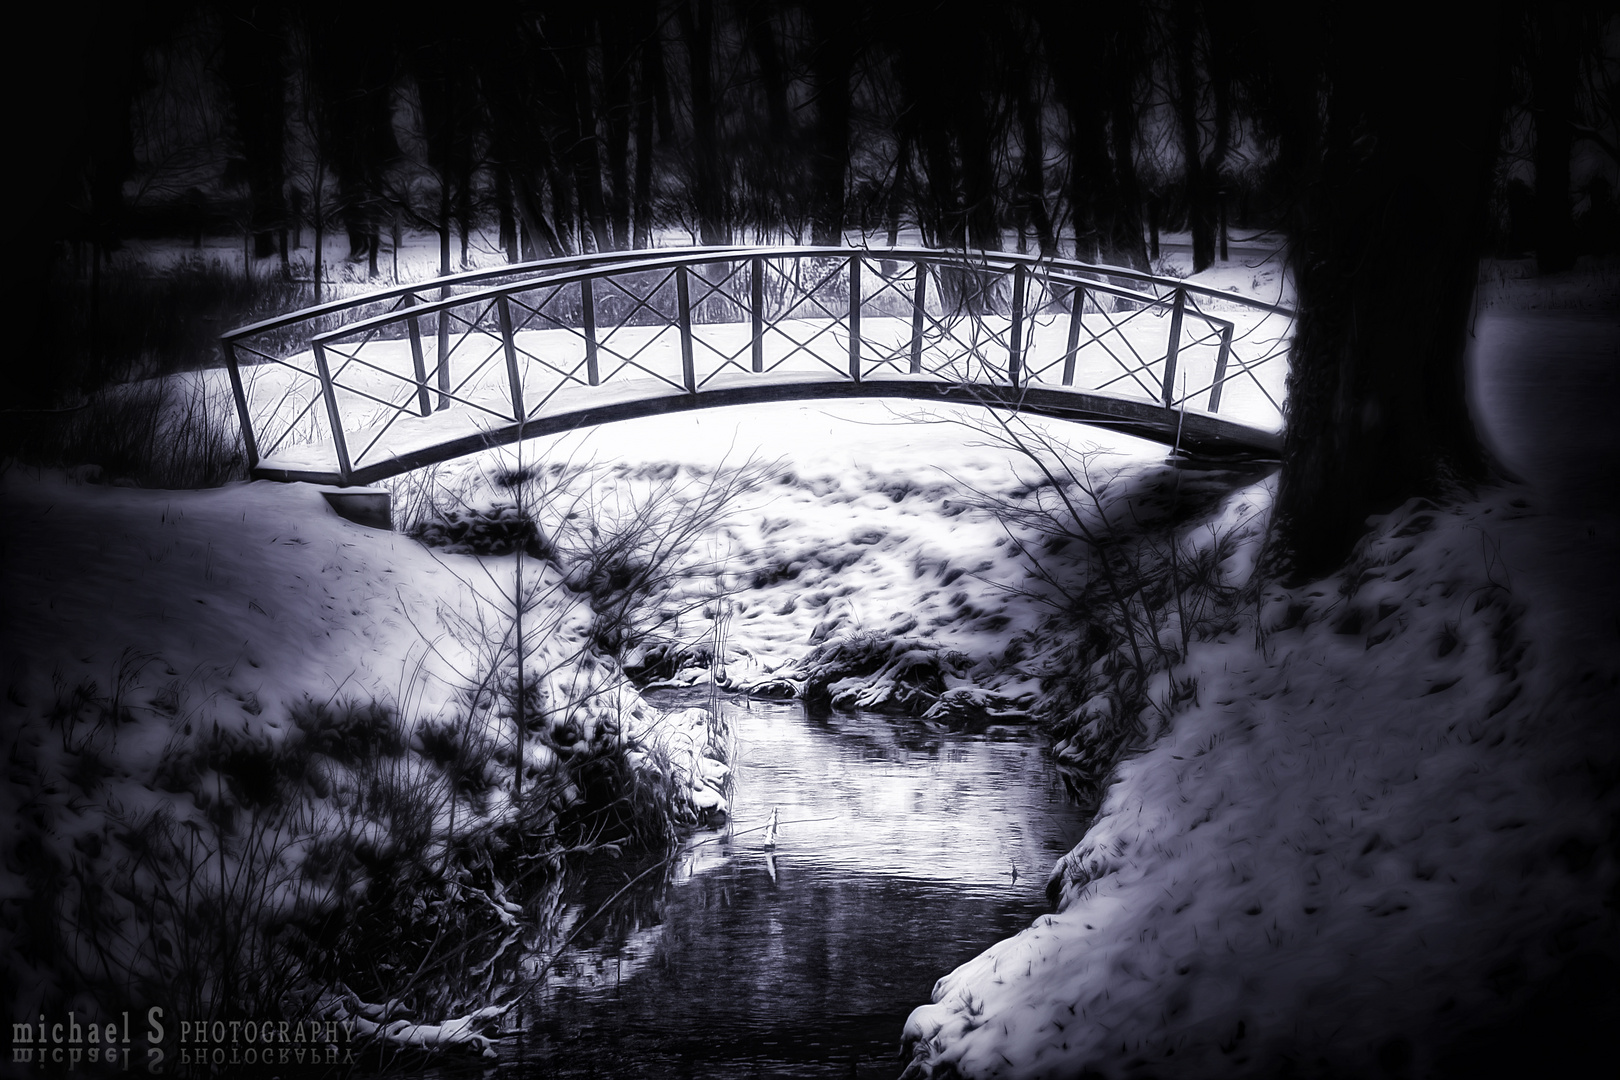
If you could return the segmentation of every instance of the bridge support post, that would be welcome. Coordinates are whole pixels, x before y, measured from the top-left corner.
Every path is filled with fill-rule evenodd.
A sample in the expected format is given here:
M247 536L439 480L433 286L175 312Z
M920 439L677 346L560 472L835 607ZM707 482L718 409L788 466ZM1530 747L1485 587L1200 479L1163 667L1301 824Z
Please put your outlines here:
M438 397L437 410L444 410L450 406L449 333L449 308L440 308L436 316L437 340L437 349L436 364ZM440 288L440 300L448 299L450 295L450 288L446 286Z
M1062 379L1063 386L1073 386L1078 346L1086 295L1083 285L1076 285L1071 295L1069 324Z
M763 318L763 290L765 267L765 262L763 258L756 257L751 260L750 273L750 291L752 338L752 372L763 373L763 335L764 331Z
M1014 269L1014 288L1012 317L1009 341L1009 377L1011 385L1015 387L1021 386L1023 340L1022 342L1026 283L1026 271L1023 263L1017 263Z
M496 299L510 389L514 420L521 424L527 418L523 397L508 299L503 293Z
M580 281L583 328L586 350L587 379L590 386L598 386L600 381L594 301L591 280L587 278Z
M260 460L255 436L233 341L222 338L222 348L226 362L243 437L249 472L256 466Z
M686 267L682 265L676 268L679 331L680 335L684 386L688 392L696 393L697 389L693 351L691 313L688 277Z
M860 274L860 256L857 254L850 257L850 296L849 319L850 328L849 347L849 371L851 380L858 383L862 380L861 363L861 334L860 319L861 297Z
M1171 406L1174 398L1174 380L1176 375L1182 327L1185 313L1186 289L1178 287L1175 291L1161 396L1163 405L1167 408Z
M921 353L923 338L923 327L926 311L927 269L926 264L919 260L916 265L913 295L912 330L909 372L916 375L922 372Z
M324 346L316 340L312 345L329 423L332 433L335 451L338 461L341 484L346 487L350 484L353 472L347 447L334 387Z
M417 384L419 414L425 418L432 412L427 383L427 375L421 337L419 317L412 313L407 320L414 372ZM404 298L405 307L414 307L416 302L415 293L407 293Z
M1208 406L1210 413L1218 412L1230 355L1233 333L1233 326L1229 324L1221 330L1221 341Z

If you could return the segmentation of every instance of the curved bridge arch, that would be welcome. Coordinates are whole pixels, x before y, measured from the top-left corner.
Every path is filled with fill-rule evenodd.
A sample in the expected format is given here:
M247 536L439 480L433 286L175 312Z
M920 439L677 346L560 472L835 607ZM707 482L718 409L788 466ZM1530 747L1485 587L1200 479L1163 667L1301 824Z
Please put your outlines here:
M1280 448L1282 386L1293 313L1289 308L1120 268L1010 254L894 249L776 247L680 249L603 254L504 267L373 292L232 330L221 340L254 478L360 484L513 441L596 424L693 409L786 400L882 397L1022 410L1127 432L1203 455L1275 457Z

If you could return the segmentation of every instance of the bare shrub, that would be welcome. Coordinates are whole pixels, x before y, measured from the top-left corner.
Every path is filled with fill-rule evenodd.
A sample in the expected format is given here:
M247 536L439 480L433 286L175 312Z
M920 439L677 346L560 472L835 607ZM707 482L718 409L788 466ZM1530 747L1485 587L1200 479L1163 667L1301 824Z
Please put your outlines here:
M1184 703L1196 699L1197 683L1179 670L1191 644L1236 630L1241 609L1255 598L1257 585L1244 574L1230 575L1224 566L1242 542L1257 541L1264 526L1257 513L1224 524L1211 517L1226 495L1262 474L1252 467L1187 470L1173 463L1129 470L1103 466L1101 451L1073 447L1016 413L986 409L986 419L964 422L994 448L1011 452L1030 466L1020 488L1010 494L972 490L971 501L998 521L1028 569L1028 581L1011 589L1044 610L1045 666L1039 710L1069 780L1089 796L1096 793L1120 756L1146 739Z
M217 486L246 476L246 458L229 390L200 376L177 376L109 387L95 392L82 405L64 409L15 412L0 429L0 455L30 466L80 468L81 480L130 483L144 487L181 489Z

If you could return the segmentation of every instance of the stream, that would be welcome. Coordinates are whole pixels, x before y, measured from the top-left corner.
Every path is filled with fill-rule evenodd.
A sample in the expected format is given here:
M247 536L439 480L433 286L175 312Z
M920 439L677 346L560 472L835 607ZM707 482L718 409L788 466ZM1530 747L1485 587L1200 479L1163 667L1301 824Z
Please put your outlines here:
M501 1040L501 1074L522 1077L894 1077L900 1072L899 1035L910 1009L929 1000L935 980L1047 910L1043 884L1053 860L1080 840L1086 821L1041 751L1042 739L1032 727L1000 727L973 734L918 720L859 714L808 715L799 703L733 701L721 705L730 728L735 786L730 831L691 836L668 873L652 872L585 925L516 1018L524 1035ZM572 878L570 910L594 913L652 862L601 858ZM661 708L707 703L706 694L688 691L648 695ZM780 825L775 851L766 849L764 825L775 809Z

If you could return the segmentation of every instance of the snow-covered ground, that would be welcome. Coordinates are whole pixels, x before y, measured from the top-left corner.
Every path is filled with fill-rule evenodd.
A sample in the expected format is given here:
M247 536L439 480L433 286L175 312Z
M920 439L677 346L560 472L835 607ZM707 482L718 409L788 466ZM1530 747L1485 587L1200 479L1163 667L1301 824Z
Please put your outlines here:
M175 780L170 765L189 743L285 749L308 736L309 705L377 701L396 712L418 757L435 727L464 714L508 620L512 558L451 554L338 519L312 488L255 483L202 492L162 492L98 486L12 468L5 473L6 729L12 772L4 789L5 904L29 916L0 933L17 1007L73 1002L83 987L40 939L83 882L127 864L125 823L160 813L206 837L214 827L205 792L220 792L232 765ZM528 443L524 463L596 460L603 483L631 490L671 471L701 487L725 464L782 457L696 556L721 564L721 578L690 578L670 595L679 640L720 637L727 679L739 686L792 678L817 646L864 637L892 645L885 668L827 688L840 703L887 706L909 663L938 663L946 691L994 691L996 708L1026 710L1036 702L1041 657L1028 648L1038 626L1026 596L1017 538L985 504L1038 486L1030 461L987 438L974 410L920 411L871 401L828 405L787 403L654 418ZM595 617L555 567L535 559L527 587L540 593L528 628L558 721L549 739L526 746L528 776L554 772L556 750L601 736L622 741L639 767L666 769L699 811L718 807L725 780L700 713L662 714L643 703L591 644ZM1053 422L1034 429L1108 456L1096 468L1129 470L1163 459L1164 447ZM450 490L518 463L514 448L445 466L435 482ZM1273 269L1222 267L1205 276L1229 284L1284 289ZM480 813L491 824L511 818L512 800L500 782ZM168 957L161 939L134 940L126 966ZM492 746L512 718L485 710ZM469 1026L401 1028L406 1041Z
M182 991L162 977L185 965L184 931L152 906L188 885L141 872L142 858L218 859L245 875L262 916L240 915L242 929L256 932L339 901L345 893L318 866L323 845L351 843L370 857L451 865L451 849L523 823L545 829L584 798L566 761L616 756L674 789L674 812L691 821L725 808L725 768L703 711L665 713L645 703L590 641L593 614L548 562L529 560L524 584L531 734L522 748L526 804L518 802L514 721L496 689L511 660L515 559L449 554L338 518L313 487L258 482L184 493L98 486L12 467L3 474L6 619L0 645L6 659L5 750L12 767L0 789L0 902L8 910L0 940L13 1015L58 1007L102 1012L152 979L166 995ZM152 846L140 837L184 837L189 828L200 848ZM242 846L234 829L263 827L265 843ZM378 782L408 802L379 809Z
M1615 913L1604 902L1620 879L1613 848L1615 743L1612 737L1615 661L1548 678L1548 657L1523 632L1523 608L1496 550L1498 522L1525 516L1519 492L1502 491L1458 509L1414 503L1385 518L1346 571L1310 587L1268 593L1255 623L1228 641L1195 647L1184 672L1199 679L1198 703L1175 718L1169 732L1121 766L1095 825L1053 872L1058 911L946 976L908 1022L906 1037L918 1041L912 1075L1055 1077L1082 1074L1208 1077L1281 1074L1364 1076L1395 1067L1425 1076L1468 1056L1477 1029L1516 1015L1531 995L1592 949L1613 945Z
M1380 520L1344 571L1293 591L1268 588L1240 633L1195 647L1179 675L1197 677L1197 697L1148 748L1121 765L1088 837L1055 868L1050 888L1059 910L944 977L907 1024L912 1077L1599 1075L1607 1070L1582 1056L1605 1047L1620 1006L1614 987L1620 871L1620 744L1613 720L1620 689L1616 507L1613 374L1620 327L1600 271L1535 282L1491 266L1471 366L1475 411L1487 441L1521 480L1439 508L1416 500Z

